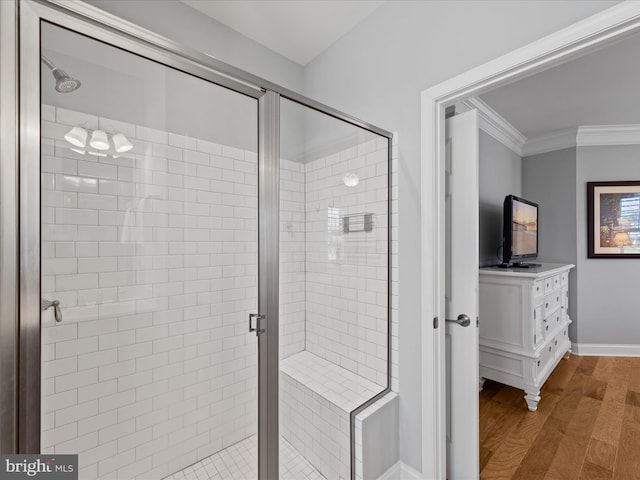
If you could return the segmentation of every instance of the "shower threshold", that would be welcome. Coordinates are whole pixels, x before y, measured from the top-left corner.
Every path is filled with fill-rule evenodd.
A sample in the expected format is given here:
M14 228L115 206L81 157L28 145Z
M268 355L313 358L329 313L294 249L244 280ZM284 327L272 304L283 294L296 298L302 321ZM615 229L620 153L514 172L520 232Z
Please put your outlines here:
M257 441L255 435L243 440L165 478L164 480L248 480L257 479ZM326 480L294 447L281 436L280 441L280 480Z

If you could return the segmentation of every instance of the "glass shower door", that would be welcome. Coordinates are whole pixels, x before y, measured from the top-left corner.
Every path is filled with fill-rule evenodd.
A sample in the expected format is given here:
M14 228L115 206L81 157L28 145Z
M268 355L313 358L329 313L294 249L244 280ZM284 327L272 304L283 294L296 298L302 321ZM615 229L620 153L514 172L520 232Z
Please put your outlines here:
M287 480L302 478L322 479L376 478L366 473L363 463L363 440L356 438L355 415L390 385L390 347L389 308L390 266L389 138L288 99L281 99L280 229L280 393L280 479Z
M40 207L41 297L41 449L42 453L79 453L79 478L90 479L233 478L257 478L258 380L256 336L247 327L248 315L258 311L257 164L258 99L45 22L42 26Z

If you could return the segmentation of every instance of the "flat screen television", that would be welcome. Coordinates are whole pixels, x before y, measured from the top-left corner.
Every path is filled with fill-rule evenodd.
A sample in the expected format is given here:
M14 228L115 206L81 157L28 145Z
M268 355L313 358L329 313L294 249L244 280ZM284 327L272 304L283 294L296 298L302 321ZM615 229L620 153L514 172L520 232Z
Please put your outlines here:
M533 260L537 258L538 254L538 204L513 195L507 195L504 200L503 217L503 266L521 267L526 268L530 266L539 266L536 264L527 264L522 262L529 260Z

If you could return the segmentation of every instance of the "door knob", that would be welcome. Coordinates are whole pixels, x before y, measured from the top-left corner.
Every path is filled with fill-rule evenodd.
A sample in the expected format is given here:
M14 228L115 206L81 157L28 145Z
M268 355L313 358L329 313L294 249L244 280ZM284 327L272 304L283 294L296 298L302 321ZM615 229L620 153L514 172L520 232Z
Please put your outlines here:
M465 314L462 314L458 315L457 319L446 319L446 322L456 323L463 327L465 327L469 326L471 321L469 317Z
M52 307L53 307L54 311L54 317L57 323L62 322L62 315L60 307L60 301L56 300L51 301L43 299L41 301L41 311L45 311Z

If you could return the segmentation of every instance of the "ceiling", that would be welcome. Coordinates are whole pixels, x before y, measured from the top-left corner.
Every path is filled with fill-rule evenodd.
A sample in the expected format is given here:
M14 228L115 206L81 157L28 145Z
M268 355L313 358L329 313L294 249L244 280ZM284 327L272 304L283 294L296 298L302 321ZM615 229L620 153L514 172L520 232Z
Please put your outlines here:
M637 53L640 49L640 35L634 35L609 46L569 62L484 94L479 97L529 139L566 129L589 125L615 125L640 124L640 64L637 60ZM302 1L276 0L179 0L184 3L303 66L312 60L385 2L370 0L308 0Z
M566 129L590 125L617 125L640 124L640 63L637 58L640 47L640 35L635 34L604 48L569 62L484 94L479 97L529 139Z
M308 0L302 1L280 0L180 0L182 2L291 60L304 66L325 50L385 2L372 0Z

